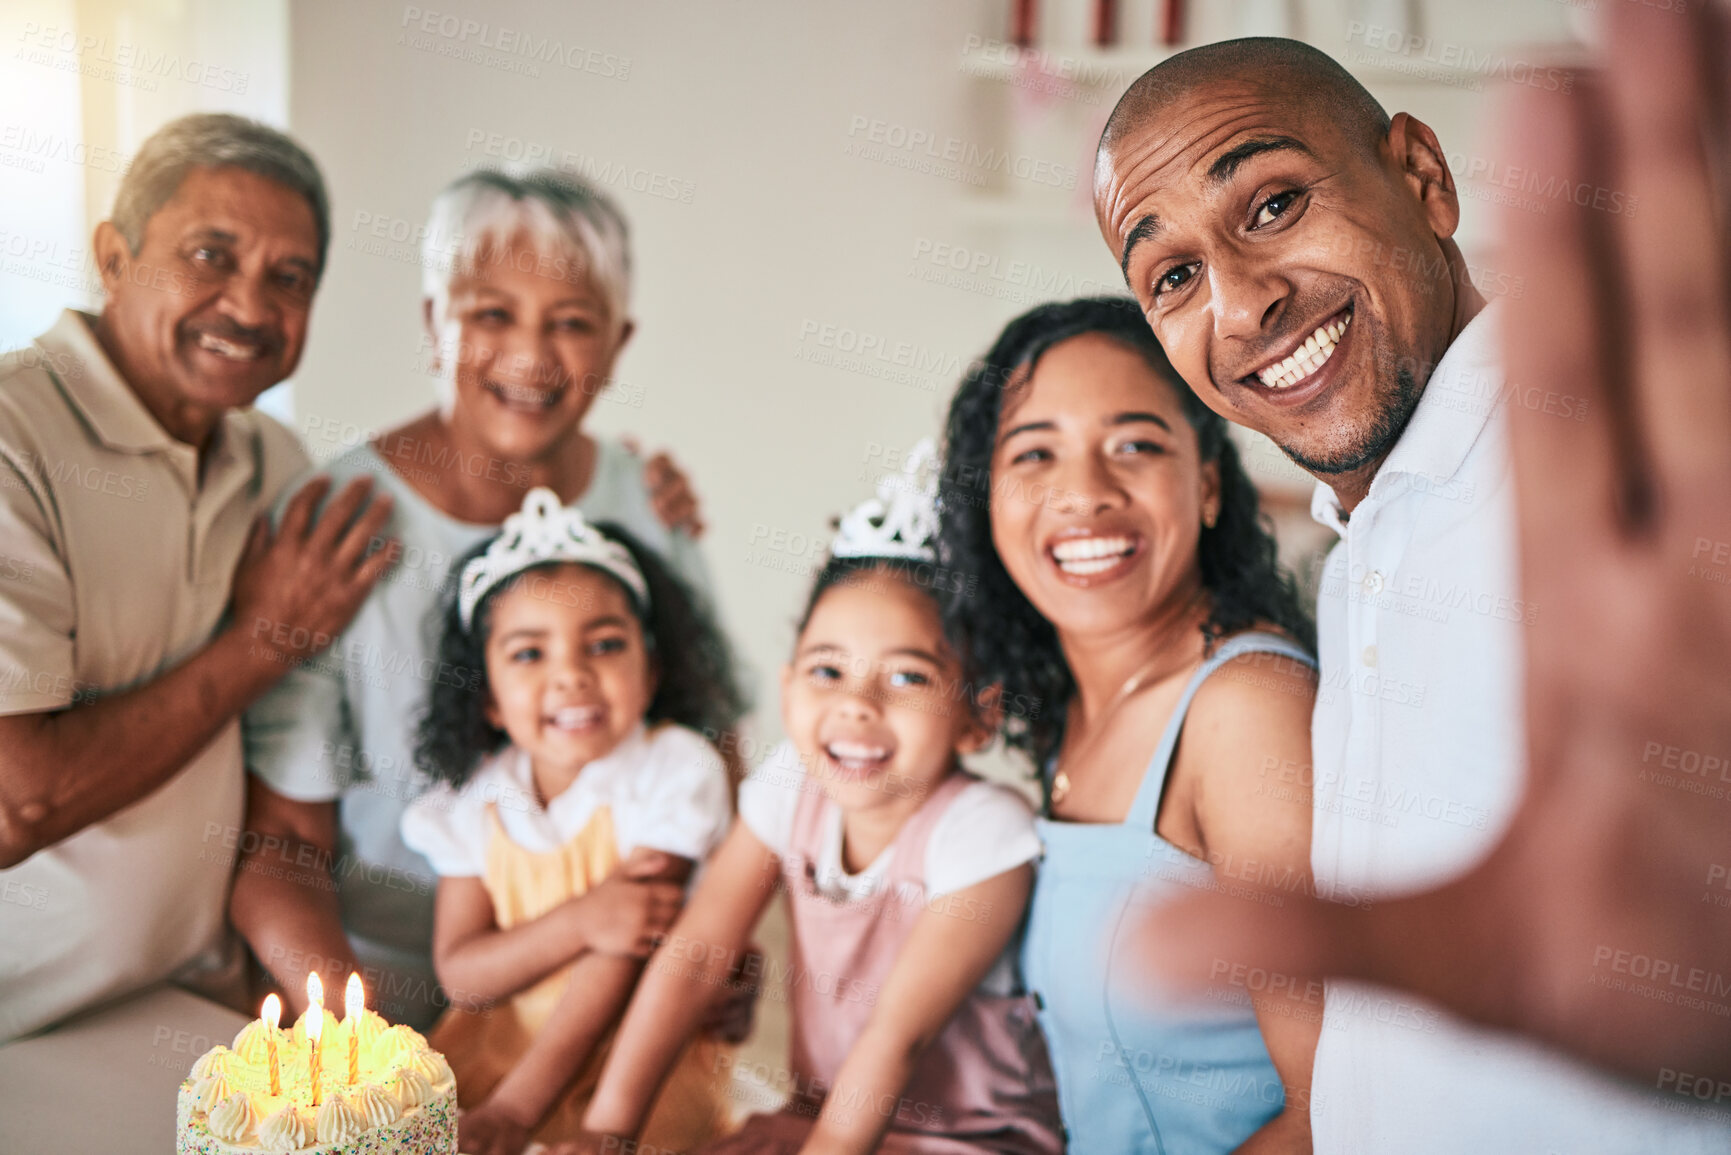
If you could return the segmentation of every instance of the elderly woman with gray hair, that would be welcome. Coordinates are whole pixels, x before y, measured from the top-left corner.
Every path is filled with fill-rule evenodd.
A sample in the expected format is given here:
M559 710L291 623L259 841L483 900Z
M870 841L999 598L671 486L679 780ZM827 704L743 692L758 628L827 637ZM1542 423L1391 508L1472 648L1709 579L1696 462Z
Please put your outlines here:
M245 715L249 798L230 918L294 1005L302 1002L307 971L337 978L356 967L368 982L369 1000L390 1018L424 1027L448 1003L481 1004L509 991L441 991L431 964L435 874L398 834L401 814L428 784L413 762L415 727L432 683L477 672L437 668L437 610L454 560L494 533L532 487L547 486L590 518L619 522L665 558L701 594L709 583L693 537L702 529L685 481L664 457L646 463L620 443L585 434L582 424L634 328L627 311L630 270L625 221L605 196L565 173L546 169L518 176L483 169L458 178L435 199L424 245L424 316L441 382L439 405L329 463L335 480L369 476L395 503L385 533L401 541L401 558L326 655L297 669ZM511 955L522 986L537 980L568 952L545 919L516 937Z

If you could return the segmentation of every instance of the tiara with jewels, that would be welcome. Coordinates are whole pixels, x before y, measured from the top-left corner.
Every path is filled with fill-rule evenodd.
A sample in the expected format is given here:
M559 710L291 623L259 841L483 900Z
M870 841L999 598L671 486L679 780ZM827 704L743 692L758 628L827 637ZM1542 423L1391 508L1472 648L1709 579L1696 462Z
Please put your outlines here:
M537 487L526 495L521 511L506 518L500 534L490 543L484 554L467 562L460 577L458 607L463 629L471 629L474 611L486 594L509 578L535 565L566 562L598 567L621 581L645 608L649 602L647 582L627 549L589 524L577 508L564 506L551 488Z
M831 549L832 558L901 558L929 562L937 560L933 543L938 530L938 460L932 439L925 438L908 452L899 473L886 475L879 480L876 497L863 502L841 518Z

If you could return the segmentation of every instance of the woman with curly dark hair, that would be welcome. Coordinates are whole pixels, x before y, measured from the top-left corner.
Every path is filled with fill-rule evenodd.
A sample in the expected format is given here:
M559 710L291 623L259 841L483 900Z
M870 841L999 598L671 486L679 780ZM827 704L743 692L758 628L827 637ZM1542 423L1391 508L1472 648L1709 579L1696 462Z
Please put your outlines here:
M429 1033L457 1076L464 1151L521 1151L532 1135L547 1143L575 1138L603 1058L604 1034L630 997L643 962L680 907L682 884L724 836L732 819L729 783L720 756L700 733L737 717L741 705L722 635L661 558L614 524L589 522L548 488L536 488L494 538L462 560L439 646L439 671L419 731L416 764L438 783L404 811L401 835L437 872L432 961L454 1004ZM717 1041L705 1036L688 1047L648 1128L656 1144L682 1150L711 1138L725 1103Z
M1185 886L1271 885L1302 891L1310 886L1309 720L1315 693L1313 635L1223 420L1204 406L1173 371L1133 300L1098 298L1043 305L1013 320L964 380L950 407L941 494L940 563L975 580L946 600L946 623L977 684L1001 686L1007 740L1039 766L1046 802L1039 830L1045 847L1021 960L1051 1048L1072 1150L1148 1151L1309 1150L1308 1086L1320 1019L1320 988L1296 1003L1247 978L1224 1005L1151 1004L1147 992L1127 991L1112 962L1119 938L1138 923L1137 908Z

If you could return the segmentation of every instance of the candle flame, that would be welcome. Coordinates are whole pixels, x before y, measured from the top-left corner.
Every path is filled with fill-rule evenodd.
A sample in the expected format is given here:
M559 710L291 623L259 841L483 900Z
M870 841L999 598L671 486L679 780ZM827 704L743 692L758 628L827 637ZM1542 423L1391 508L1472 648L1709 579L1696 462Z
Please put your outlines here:
M322 1032L324 1013L322 1006L316 1004L310 1008L310 1013L306 1020L306 1035L315 1048L319 1043Z
M310 971L307 978L306 989L310 1005L322 1010L324 1003L322 984L317 971Z
M274 992L264 1000L260 1018L264 1024L274 1030L280 1026L281 1012L281 1000Z
M358 1023L364 1012L364 993L360 975L352 972L347 981L345 992L345 1022Z

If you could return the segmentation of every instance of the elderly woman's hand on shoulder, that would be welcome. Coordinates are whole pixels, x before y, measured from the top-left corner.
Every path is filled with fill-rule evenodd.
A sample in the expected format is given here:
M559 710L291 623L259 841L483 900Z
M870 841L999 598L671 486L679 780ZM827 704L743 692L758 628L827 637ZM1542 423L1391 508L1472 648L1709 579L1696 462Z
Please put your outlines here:
M683 529L693 540L699 539L705 530L698 499L685 472L666 451L651 455L644 466L644 483L657 517L669 530ZM641 444L634 438L627 437L622 441L633 455L642 456Z

